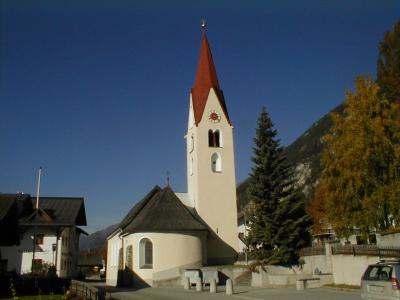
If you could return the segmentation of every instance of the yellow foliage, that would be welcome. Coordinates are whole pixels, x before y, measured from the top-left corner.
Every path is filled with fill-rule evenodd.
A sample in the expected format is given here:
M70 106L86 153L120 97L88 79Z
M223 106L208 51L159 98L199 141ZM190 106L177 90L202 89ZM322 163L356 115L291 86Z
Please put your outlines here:
M333 124L331 131L323 138L326 143L322 158L324 168L323 173L323 181L327 188L325 203L328 218L337 233L348 238L355 227L367 233L371 230L387 230L388 228L400 226L400 142L400 114L399 105L388 101L379 94L379 87L370 78L359 76L356 81L356 93L347 92L346 96L344 114L332 113Z

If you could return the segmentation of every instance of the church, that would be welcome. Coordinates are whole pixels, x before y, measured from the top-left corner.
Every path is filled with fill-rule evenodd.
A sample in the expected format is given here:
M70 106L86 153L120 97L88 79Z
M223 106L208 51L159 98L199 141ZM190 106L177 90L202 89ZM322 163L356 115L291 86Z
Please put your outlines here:
M236 260L239 244L237 221L236 188L234 155L233 128L223 93L220 86L207 37L203 27L199 61L194 83L190 95L187 133L185 137L187 150L187 193L176 193L168 186L164 188L156 186L130 210L117 227L107 238L108 243L106 281L108 285L146 285L153 286L159 283L178 281L185 269L198 268L211 265L232 264Z

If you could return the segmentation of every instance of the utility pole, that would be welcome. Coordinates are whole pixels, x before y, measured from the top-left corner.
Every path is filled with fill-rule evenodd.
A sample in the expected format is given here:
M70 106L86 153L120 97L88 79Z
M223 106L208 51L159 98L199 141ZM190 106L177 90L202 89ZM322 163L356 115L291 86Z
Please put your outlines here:
M40 189L40 183L41 177L42 167L39 168L38 177L37 190L36 201L35 210L34 223L33 242L33 253L31 269L33 272L34 268L35 256L36 240L37 222L39 205Z

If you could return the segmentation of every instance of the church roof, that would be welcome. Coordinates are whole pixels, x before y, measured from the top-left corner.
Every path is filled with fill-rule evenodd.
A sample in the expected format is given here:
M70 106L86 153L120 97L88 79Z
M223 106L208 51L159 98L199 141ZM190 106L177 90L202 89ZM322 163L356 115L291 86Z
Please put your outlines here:
M215 91L218 99L220 103L222 109L229 123L230 121L225 102L222 90L220 88L218 80L216 71L207 37L204 31L202 38L199 61L194 85L191 90L192 96L194 115L196 125L199 124L202 118L210 90L212 87Z
M170 187L166 187L162 189L156 186L146 197L133 207L120 224L119 228L122 229L122 234L140 232L177 232L200 231L208 231L208 228L196 213L190 211L177 197Z

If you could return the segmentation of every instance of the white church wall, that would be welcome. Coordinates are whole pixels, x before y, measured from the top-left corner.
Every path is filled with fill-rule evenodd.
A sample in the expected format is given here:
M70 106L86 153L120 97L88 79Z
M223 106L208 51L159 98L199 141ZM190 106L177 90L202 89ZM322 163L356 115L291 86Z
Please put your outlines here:
M115 286L117 285L119 265L119 258L120 250L122 246L122 243L118 233L108 239L107 250L107 255L106 278L106 284L111 286Z
M153 285L153 274L166 271L164 276L169 276L169 274L175 274L177 269L181 267L199 267L202 265L203 255L202 242L200 236L175 233L150 233L138 233L132 234L124 238L124 247L133 246L132 264L133 270L142 280L146 281L149 285ZM153 269L141 269L139 266L139 243L142 238L147 238L152 241L153 247ZM163 280L159 275L156 280ZM125 262L126 266L130 262Z

